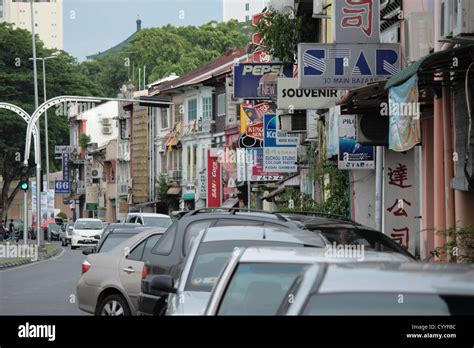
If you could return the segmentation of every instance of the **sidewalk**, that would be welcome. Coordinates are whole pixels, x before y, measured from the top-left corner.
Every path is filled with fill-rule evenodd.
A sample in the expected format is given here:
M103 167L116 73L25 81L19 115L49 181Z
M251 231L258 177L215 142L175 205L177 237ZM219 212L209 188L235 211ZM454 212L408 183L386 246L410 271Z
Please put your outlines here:
M0 242L0 270L39 261L45 260L53 257L57 255L62 251L62 247L58 244L54 243L45 243L43 250L38 250L37 255L33 260L31 257L20 256L18 250L24 247L22 242L18 243L10 242ZM36 244L28 244L28 248L36 249ZM12 253L12 249L16 251L13 257L9 257L9 254Z

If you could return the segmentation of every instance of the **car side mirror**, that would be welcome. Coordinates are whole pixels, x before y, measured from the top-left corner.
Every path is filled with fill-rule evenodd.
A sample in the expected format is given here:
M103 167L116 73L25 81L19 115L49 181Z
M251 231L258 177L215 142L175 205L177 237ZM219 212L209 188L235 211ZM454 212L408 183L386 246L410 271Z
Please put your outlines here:
M177 290L174 286L174 279L169 275L156 275L151 281L151 289L157 291L167 293L175 293L178 291Z
M95 248L87 248L83 250L82 253L83 255L87 255L95 253Z
M73 227L71 225L69 228L68 226L68 231L72 232L73 231Z
M96 235L95 234L94 239L99 240L101 239L101 235Z

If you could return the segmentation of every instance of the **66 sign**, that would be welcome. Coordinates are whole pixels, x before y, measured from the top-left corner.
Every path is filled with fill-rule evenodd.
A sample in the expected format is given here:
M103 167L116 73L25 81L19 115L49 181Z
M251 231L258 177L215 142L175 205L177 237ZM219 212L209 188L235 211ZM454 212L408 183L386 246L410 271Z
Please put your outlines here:
M55 183L55 194L66 194L70 193L70 183L69 181L61 180L56 180Z

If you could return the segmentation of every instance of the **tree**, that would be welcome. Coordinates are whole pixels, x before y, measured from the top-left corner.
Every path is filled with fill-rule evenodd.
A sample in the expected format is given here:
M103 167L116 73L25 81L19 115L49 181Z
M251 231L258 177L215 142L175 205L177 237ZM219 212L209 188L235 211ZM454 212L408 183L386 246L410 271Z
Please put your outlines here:
M175 27L170 25L154 28L146 28L139 31L131 41L120 51L92 61L86 61L81 64L81 71L89 76L91 80L98 84L107 96L115 96L120 87L127 82L137 85L138 80L137 75L138 69L146 66L147 76L147 81L153 81L174 73L182 75L224 54L228 49L244 47L250 40L253 28L247 24L233 20L228 22L218 22L213 21L198 27L192 26Z
M12 103L22 108L29 113L34 112L33 62L28 59L32 56L31 33L22 29L14 29L10 24L0 23L0 101ZM12 180L18 180L23 157L20 162L15 161L17 151L23 154L26 128L26 123L17 115L5 110L0 110L0 173L3 178L3 186L0 198L0 218L5 219L9 207L19 189L18 184L10 194ZM48 98L60 95L70 94L75 95L100 95L101 91L81 70L78 61L62 50L57 58L47 61L46 77ZM68 121L66 117L57 116L54 109L48 113L49 146L49 152L54 154L54 145L69 144ZM51 56L54 51L45 48L41 40L36 39L37 57ZM38 63L38 72L39 100L43 103L42 88L43 82L41 69L42 65ZM44 148L44 123L44 119L41 119L41 143ZM56 170L60 165L50 158L50 171ZM44 156L41 163L45 163ZM43 156L46 151L42 151ZM34 172L30 170L30 175Z

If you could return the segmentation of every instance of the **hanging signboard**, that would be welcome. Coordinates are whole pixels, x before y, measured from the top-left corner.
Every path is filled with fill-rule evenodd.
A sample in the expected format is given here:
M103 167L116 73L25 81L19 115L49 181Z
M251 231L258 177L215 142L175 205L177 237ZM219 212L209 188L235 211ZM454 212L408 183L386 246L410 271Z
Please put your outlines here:
M277 78L282 76L293 77L293 67L290 65L284 65L281 63L241 63L234 65L234 89L233 98L260 99L266 99L276 95L276 82Z
M218 149L212 148L208 150L208 155L207 178L207 207L221 207L221 171L219 159Z
M415 217L419 215L419 203L416 186L415 165L415 150L412 149L406 152L398 152L387 150L384 153L384 188L383 193L384 233L389 236L403 247L414 255L416 250L416 238L419 237L419 220Z
M287 173L292 173L297 172L297 142L290 140L296 137L299 140L298 134L293 134L282 132L280 133L285 133L283 139L286 139L285 145L283 145L277 141L278 132L277 131L277 118L275 114L266 114L264 117L264 135L263 170L266 173L270 172Z
M355 124L356 120L354 115L338 115L339 123L339 143L338 166L339 169L345 169L349 170L356 169L375 169L375 164L374 158L375 152L375 147L373 146L360 145L356 140Z
M307 109L325 109L335 105L336 100L341 97L342 91L334 89L298 89L298 78L279 78L277 88L277 105L278 109L290 110Z
M277 123L277 116L274 114L264 114L264 147L278 147L287 146L296 147L299 143L299 135L295 133L291 133L278 130Z
M399 44L331 44L309 43L302 43L298 45L298 87L303 89L306 88L328 88L347 89L378 81L394 75L400 71Z
M237 180L242 182L250 179L250 181L255 182L278 181L284 179L284 173L272 172L264 172L264 161L263 148L256 148L254 149L237 149L237 163L238 173Z
M66 181L70 181L70 173L69 158L70 156L68 152L63 152L62 155L62 168L63 180Z
M380 0L338 0L332 2L333 12L333 35L335 43L376 43L380 42Z

